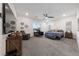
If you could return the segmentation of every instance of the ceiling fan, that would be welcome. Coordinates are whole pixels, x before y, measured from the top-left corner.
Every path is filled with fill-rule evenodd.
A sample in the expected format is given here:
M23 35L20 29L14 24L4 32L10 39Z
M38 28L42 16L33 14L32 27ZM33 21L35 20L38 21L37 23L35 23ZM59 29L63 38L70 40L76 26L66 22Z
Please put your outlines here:
M42 15L45 17L50 18L55 18L52 16L48 16L48 14L46 13Z

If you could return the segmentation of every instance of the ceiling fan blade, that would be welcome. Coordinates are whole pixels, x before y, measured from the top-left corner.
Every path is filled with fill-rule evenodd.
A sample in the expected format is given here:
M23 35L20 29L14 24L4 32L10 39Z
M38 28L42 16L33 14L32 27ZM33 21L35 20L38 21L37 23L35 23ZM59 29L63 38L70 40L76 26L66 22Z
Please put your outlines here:
M49 14L45 13L42 15L48 18L55 18L53 16L49 16L47 15Z
M45 14L42 15L45 16Z
M47 17L49 18L53 18L55 17L49 16Z
M48 14L46 14L46 17L48 17Z

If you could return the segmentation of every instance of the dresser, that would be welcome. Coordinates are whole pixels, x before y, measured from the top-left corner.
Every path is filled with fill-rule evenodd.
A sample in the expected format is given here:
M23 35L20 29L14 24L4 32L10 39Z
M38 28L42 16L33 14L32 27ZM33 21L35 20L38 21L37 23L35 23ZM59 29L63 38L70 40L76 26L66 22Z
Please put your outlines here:
M73 39L73 33L71 32L65 32L65 38Z
M8 37L6 41L6 55L14 55L18 56L22 55L22 39L20 35L16 35L15 33L15 35Z

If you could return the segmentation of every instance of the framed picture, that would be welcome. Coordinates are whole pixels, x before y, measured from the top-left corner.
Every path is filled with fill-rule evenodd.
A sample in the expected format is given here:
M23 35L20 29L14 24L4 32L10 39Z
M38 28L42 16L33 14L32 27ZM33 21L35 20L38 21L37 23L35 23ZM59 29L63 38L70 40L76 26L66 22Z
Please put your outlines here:
M12 26L11 29L15 29L15 26Z
M72 31L72 22L70 21L66 23L66 31Z
M20 27L20 29L24 29L24 27Z
M25 28L29 27L27 26L29 25L25 25Z
M11 24L14 25L15 23L15 21L11 21Z
M21 25L24 25L24 22L21 22Z

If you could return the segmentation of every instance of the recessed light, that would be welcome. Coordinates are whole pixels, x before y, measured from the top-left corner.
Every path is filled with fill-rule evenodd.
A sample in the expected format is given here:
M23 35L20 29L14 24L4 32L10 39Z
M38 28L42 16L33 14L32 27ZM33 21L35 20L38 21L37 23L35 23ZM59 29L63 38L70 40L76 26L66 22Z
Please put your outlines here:
M45 19L48 19L46 16Z
M63 14L63 16L66 16L66 14Z
M28 16L30 14L28 13L24 14Z

